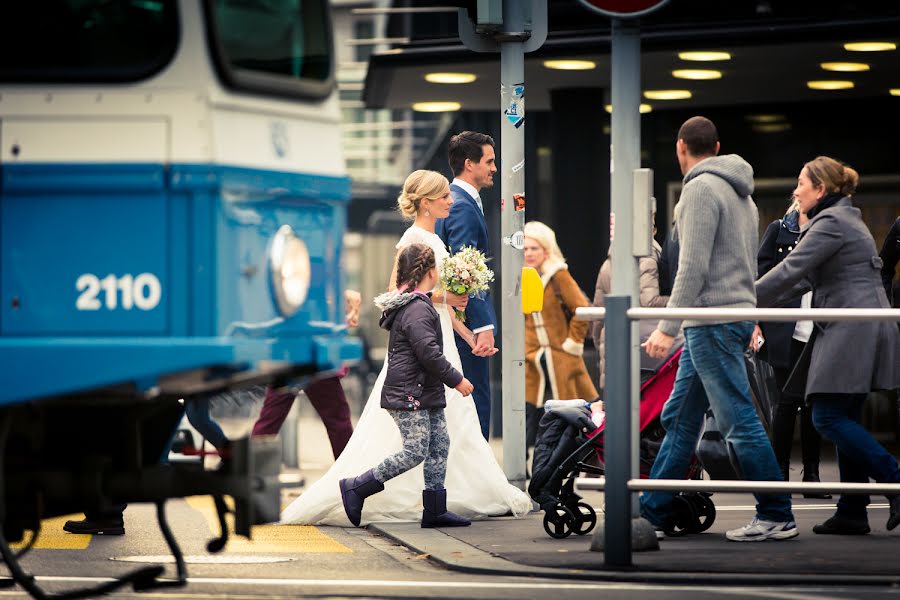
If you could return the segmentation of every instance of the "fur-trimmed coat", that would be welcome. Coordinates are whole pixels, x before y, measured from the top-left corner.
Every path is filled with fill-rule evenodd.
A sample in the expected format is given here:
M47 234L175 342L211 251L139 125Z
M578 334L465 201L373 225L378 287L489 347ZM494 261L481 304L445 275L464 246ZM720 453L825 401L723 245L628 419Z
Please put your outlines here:
M666 307L669 295L661 295L659 279L659 264L661 249L658 243L653 240L653 256L639 258L639 281L640 307ZM602 265L597 277L593 306L601 308L605 307L605 297L611 293L611 273L612 265L609 256ZM598 355L601 391L605 388L605 348L604 321L593 321L591 333L595 346L598 350ZM642 320L640 327L641 342L646 340L656 327L656 321Z
M544 287L544 302L542 312L525 315L526 402L539 407L544 404L545 390L549 385L550 397L556 399L573 399L580 398L591 401L597 398L597 392L583 362L583 343L590 323L573 319L568 324L551 279L558 286L559 294L569 310L574 314L575 308L590 306L590 303L569 273L566 263L546 261L543 266L541 277ZM547 382L541 364L541 357L545 358L551 381Z

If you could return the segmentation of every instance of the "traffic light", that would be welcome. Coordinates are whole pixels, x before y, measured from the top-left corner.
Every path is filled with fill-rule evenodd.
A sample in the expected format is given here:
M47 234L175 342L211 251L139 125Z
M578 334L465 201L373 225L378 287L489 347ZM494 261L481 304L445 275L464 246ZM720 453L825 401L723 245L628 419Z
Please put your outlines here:
M521 35L521 39L525 40L524 51L529 52L535 50L541 46L546 38L547 30L547 0L452 0L443 3L459 7L458 26L460 39L468 49L478 52L498 52L499 48L496 37L505 33ZM524 31L504 31L504 3L517 3L511 8L521 10L521 15L524 19ZM507 6L507 11L512 7Z

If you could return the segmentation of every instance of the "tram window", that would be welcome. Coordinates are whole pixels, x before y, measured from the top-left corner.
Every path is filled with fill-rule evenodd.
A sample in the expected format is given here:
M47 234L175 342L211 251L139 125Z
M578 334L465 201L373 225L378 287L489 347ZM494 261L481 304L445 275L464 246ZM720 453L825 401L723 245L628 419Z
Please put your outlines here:
M57 0L50 2L0 2L0 82L116 82L135 81L148 77L162 69L173 57L178 44L179 30L176 0Z
M226 85L235 89L289 96L324 97L333 90L333 79L331 25L328 12L329 0L206 0L207 31L211 50L218 74Z

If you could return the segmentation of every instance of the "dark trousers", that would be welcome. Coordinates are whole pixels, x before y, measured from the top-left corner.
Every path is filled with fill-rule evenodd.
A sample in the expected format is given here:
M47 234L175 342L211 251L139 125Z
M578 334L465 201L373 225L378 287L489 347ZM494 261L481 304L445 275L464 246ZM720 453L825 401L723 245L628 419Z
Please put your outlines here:
M339 456L347 444L353 431L350 415L350 409L340 381L340 375L315 381L303 390L325 425L335 458ZM252 435L276 435L280 430L290 410L295 398L294 394L288 392L278 393L267 386L265 399L258 419L254 425Z
M813 425L811 407L807 405L801 396L780 392L775 412L773 426L773 448L775 452L777 461L782 468L789 464L793 442L796 417L799 411L800 417L802 458L803 464L818 467L821 447L821 437ZM778 388L782 390L794 365L795 365L806 344L792 338L791 343L790 362L791 366L787 368L773 368Z
M84 513L85 519L89 521L99 521L114 520L123 521L123 514L128 504L114 504L110 506L109 510L85 510Z
M454 336L461 361L464 376L473 384L474 388L472 395L480 423L483 436L488 440L490 433L490 423L491 403L489 358L479 357L474 355L470 346L460 336Z
M539 408L532 404L526 402L526 449L531 448L535 446L539 431L539 424L545 412L543 407Z
M810 396L812 405L814 425L823 436L834 442L837 451L840 480L844 482L868 483L870 478L880 483L900 483L900 468L895 457L882 447L861 424L862 410L867 394L815 394ZM847 494L841 496L837 504L837 513L852 519L866 519L869 495Z

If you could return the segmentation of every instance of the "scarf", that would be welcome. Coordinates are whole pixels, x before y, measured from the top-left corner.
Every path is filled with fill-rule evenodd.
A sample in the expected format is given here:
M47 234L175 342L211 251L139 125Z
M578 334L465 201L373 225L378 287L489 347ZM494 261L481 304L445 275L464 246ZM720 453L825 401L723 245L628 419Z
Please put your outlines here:
M839 193L830 193L825 196L811 209L807 213L807 215L810 220L823 211L833 206L845 196Z

